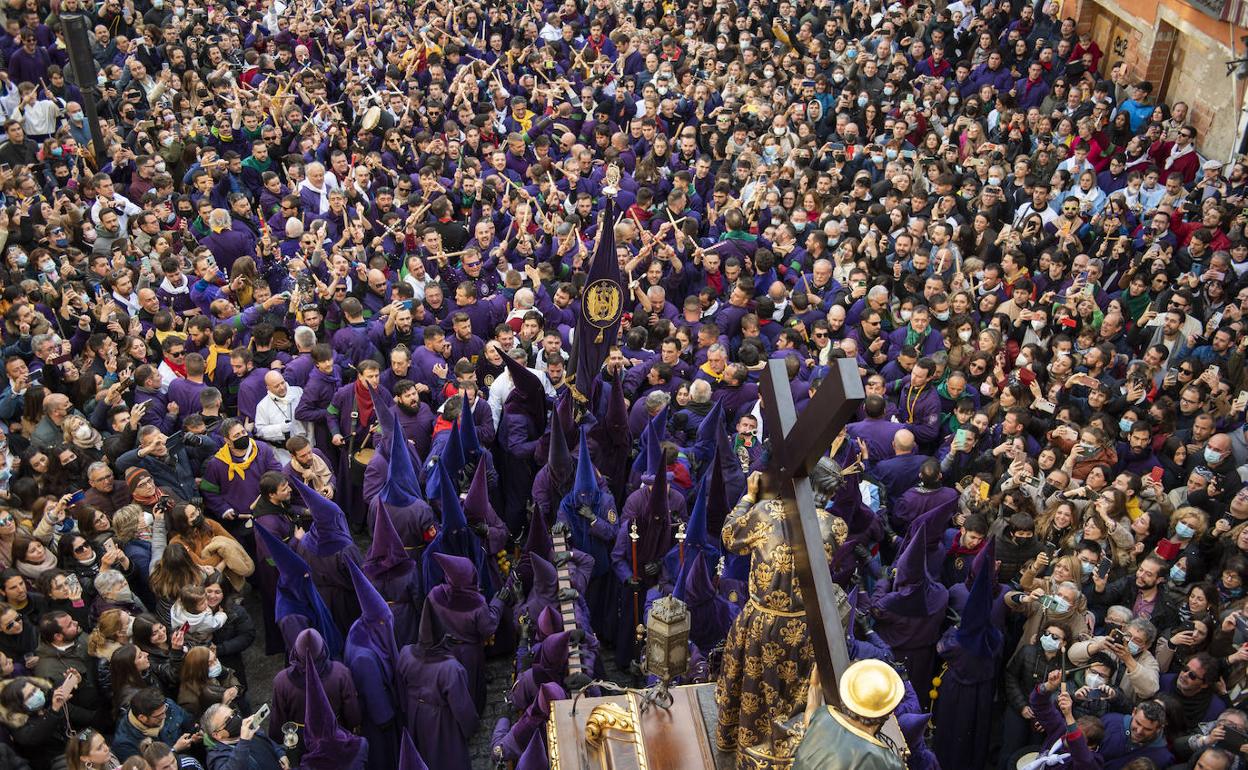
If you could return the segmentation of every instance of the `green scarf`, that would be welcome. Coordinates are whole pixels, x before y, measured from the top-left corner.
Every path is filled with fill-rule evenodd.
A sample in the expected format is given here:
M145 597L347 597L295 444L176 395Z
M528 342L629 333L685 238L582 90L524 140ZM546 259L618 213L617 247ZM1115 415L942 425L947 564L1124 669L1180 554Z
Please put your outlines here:
M907 325L905 345L914 347L919 350L922 343L932 331L930 326L921 333L914 330L912 326ZM921 349L919 354L922 355Z
M720 241L733 240L739 240L752 242L757 240L758 237L745 231L735 230L725 231L721 237Z
M1130 296L1128 291L1123 293L1119 296L1119 301L1128 315L1129 320L1133 322L1137 321L1145 311L1152 300L1150 293L1147 291L1137 297Z

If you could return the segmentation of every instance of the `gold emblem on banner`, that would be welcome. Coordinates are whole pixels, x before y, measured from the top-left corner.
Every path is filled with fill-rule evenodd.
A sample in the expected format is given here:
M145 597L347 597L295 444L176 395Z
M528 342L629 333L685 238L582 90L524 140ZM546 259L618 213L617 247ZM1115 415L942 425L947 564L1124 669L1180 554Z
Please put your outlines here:
M586 287L583 304L583 312L586 320L599 331L594 343L599 344L604 342L604 330L618 319L622 310L622 292L618 283L608 279L599 279Z

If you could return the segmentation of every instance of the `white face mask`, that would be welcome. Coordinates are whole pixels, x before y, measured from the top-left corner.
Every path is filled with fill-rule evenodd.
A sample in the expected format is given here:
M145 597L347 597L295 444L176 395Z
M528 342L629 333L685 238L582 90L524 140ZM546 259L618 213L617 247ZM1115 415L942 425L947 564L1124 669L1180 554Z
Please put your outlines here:
M969 330L962 330L957 333L959 337L962 342L966 342L970 340L972 336L972 332Z
M84 424L77 427L74 432L75 439L83 440L89 440L92 435L92 430L89 425Z
M1105 679L1101 675L1094 673L1088 673L1085 679L1085 684L1092 689L1097 689L1103 687L1105 684Z
M900 319L904 322L909 322L912 316L912 311L908 309L904 309L900 311Z

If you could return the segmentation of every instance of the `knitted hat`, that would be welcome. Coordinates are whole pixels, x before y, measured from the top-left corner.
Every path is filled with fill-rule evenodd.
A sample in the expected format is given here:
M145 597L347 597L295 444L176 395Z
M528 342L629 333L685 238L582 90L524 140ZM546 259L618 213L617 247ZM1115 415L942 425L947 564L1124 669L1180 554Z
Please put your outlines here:
M136 467L131 467L126 471L125 478L126 483L132 495L144 479L152 479L150 472L144 469Z

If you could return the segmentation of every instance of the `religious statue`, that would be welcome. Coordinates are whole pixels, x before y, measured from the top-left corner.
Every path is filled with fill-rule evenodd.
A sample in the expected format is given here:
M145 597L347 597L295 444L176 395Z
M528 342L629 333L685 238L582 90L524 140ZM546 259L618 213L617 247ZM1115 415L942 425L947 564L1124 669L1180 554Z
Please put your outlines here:
M893 745L881 731L893 711L902 701L905 691L902 679L890 665L878 659L865 659L852 663L838 678L838 688L841 704L836 706L823 705L817 685L811 687L811 702L808 706L805 734L797 748L792 770L837 770L842 767L857 770L902 770L905 766L902 748Z
M796 515L786 513L786 503L770 485L771 476L757 471L748 478L747 492L726 520L721 537L731 553L752 555L748 604L734 622L725 644L722 673L717 684L716 699L719 711L715 742L722 751L736 751L739 768L788 768L798 738L786 723L803 710L815 657L794 556ZM845 521L820 508L817 513L826 564L847 536ZM836 604L845 605L843 591L836 587Z

